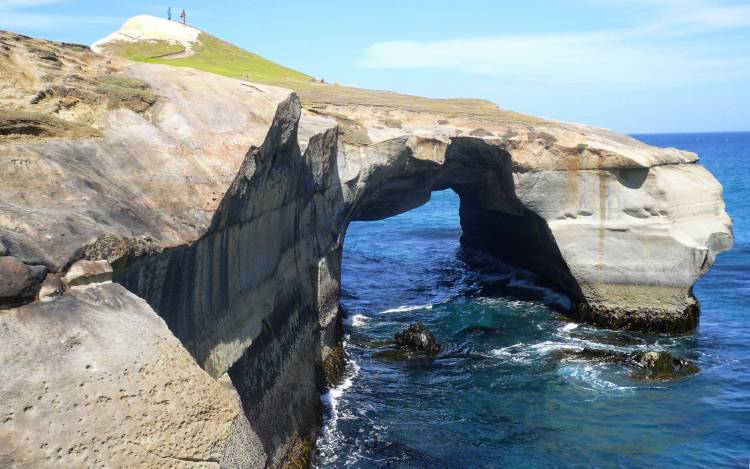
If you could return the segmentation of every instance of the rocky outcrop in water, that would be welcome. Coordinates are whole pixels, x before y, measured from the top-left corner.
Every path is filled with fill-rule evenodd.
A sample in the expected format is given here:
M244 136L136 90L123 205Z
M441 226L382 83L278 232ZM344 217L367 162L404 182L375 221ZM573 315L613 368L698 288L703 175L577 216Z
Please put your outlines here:
M699 371L698 367L681 358L673 357L669 352L659 351L652 351L644 353L639 356L638 364L642 369L642 371L633 373L634 377L639 379L656 380L668 380L693 374Z
M672 356L669 352L661 351L635 352L622 352L605 349L584 348L578 351L563 351L558 354L561 359L573 359L609 363L621 365L632 369L631 376L636 379L661 381L670 380L695 374L699 371L698 367L683 359Z
M322 412L319 396L325 365L337 356L341 257L346 230L350 221L383 219L426 203L432 190L453 189L461 198L462 241L534 271L571 296L578 306L569 314L608 327L686 332L696 325L699 308L690 288L721 251L731 246L731 223L724 210L720 184L687 152L652 147L609 131L516 115L478 101L440 101L318 84L302 94L305 106L288 90L162 65L136 64L97 55L87 49L0 32L0 75L13 78L0 81L0 235L2 300L0 350L5 378L0 384L3 420L0 424L0 466L112 465L274 467L315 439Z
M395 334L394 339L395 344L404 352L432 355L438 354L442 348L434 336L421 322L418 321L407 328Z

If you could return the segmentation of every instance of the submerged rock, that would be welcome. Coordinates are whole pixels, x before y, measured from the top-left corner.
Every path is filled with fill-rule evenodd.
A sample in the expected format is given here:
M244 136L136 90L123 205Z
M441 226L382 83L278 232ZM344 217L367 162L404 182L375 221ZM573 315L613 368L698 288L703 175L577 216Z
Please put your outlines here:
M569 359L574 359L610 363L614 364L631 365L637 362L636 357L637 353L626 353L603 349L585 348L582 350L563 350L558 352L558 356L560 360Z
M393 346L395 342L393 339L373 340L367 340L360 337L351 337L350 340L351 343L356 346L368 349L380 349Z
M373 357L377 359L389 362L398 362L407 361L414 356L400 349L389 349L387 350L381 351L374 354ZM424 355L419 355L418 357L424 358Z
M417 321L406 329L396 334L394 338L396 345L402 350L406 352L413 352L432 355L439 353L441 347L434 336L421 322Z
M643 339L623 333L609 333L605 335L579 335L578 337L598 343L608 345L624 346L633 345L639 345L644 343Z
M673 356L667 351L632 352L628 353L602 349L583 348L585 349L578 351L569 350L558 352L561 359L569 358L623 365L633 369L631 377L644 380L669 380L698 373L699 367L683 359Z
M503 330L498 328L486 326L475 325L466 327L458 331L456 335L460 337L471 335L479 334L494 335L501 335L505 332Z
M650 351L640 355L639 364L643 371L630 374L637 379L660 380L668 380L697 373L700 369L693 364L677 357L673 357L670 353L662 351Z

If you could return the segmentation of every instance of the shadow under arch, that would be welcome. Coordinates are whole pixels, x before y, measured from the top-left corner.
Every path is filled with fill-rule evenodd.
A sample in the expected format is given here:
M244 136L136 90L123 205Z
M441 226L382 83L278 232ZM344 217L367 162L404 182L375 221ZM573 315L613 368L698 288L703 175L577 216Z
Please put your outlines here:
M366 192L352 210L351 221L379 220L408 211L429 201L431 192L452 189L460 198L459 217L462 231L461 242L466 247L481 250L500 260L528 270L569 296L576 302L584 301L584 296L561 253L546 220L524 206L516 196L511 155L499 146L488 143L482 139L470 137L455 137L447 145L443 165L437 166L415 159L409 169L389 177L384 175L377 183L379 190Z

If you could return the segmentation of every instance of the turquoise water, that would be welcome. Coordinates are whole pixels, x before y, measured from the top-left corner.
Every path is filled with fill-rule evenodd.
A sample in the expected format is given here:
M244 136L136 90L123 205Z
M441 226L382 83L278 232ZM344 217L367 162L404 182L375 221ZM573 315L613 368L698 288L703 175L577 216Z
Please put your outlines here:
M349 312L345 347L351 360L349 376L343 385L323 397L328 411L315 462L320 467L748 467L750 458L750 218L750 133L722 134L641 135L636 138L658 146L673 146L697 152L724 186L726 203L735 223L736 247L720 256L717 265L700 280L695 290L702 303L701 323L696 333L680 337L615 333L566 322L556 312L568 299L539 285L532 275L488 260L461 248L457 196L450 191L437 192L427 205L385 221L353 223L347 234L343 270L343 304ZM560 351L585 347L624 351L662 349L694 362L702 369L699 374L674 381L654 383L634 380L623 366L561 359ZM386 339L415 320L422 320L445 347L434 361L391 362L376 358L378 340Z

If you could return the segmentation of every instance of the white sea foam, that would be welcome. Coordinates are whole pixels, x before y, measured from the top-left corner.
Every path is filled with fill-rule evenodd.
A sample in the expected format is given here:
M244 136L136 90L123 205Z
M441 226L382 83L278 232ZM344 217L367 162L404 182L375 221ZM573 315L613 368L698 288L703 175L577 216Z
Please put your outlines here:
M616 351L623 351L623 347L600 344L586 340L571 337L566 334L560 333L561 340L548 340L532 344L518 343L490 351L493 356L502 360L525 365L531 364L543 357L560 350L579 351L587 348ZM557 372L577 386L593 391L623 391L635 388L618 385L604 378L603 371L607 365L574 360L572 362L566 361L559 367ZM575 324L569 324L559 329L566 331L575 329Z
M325 424L326 430L335 429L339 415L337 409L337 402L347 389L349 389L353 384L353 379L359 374L360 368L354 360L349 359L347 360L348 370L347 375L341 384L329 390L320 397L324 405L329 411ZM343 346L345 346L347 342L343 341Z
M534 278L527 277L514 274L509 281L508 285L512 287L521 288L529 290L538 291L542 293L544 302L548 304L556 304L565 309L569 309L572 305L571 300L565 295L557 292L549 288L539 285Z
M494 349L490 352L492 356L497 357L511 358L514 362L529 363L534 359L560 350L579 351L586 349L606 350L612 352L628 353L636 349L649 349L654 347L645 344L632 346L622 346L607 344L603 344L587 339L569 336L567 332L579 326L575 324L569 324L560 328L561 332L554 334L560 340L548 340L532 344L524 343L518 343L497 349Z
M514 351L521 347L525 346L525 344L519 343L510 346L504 347L497 349L493 349L490 353L495 356L500 357L507 357L512 356Z
M344 324L348 326L354 327L358 327L363 325L372 318L361 314L353 314L348 316L344 320Z
M577 346L566 342L548 341L533 344L519 343L497 349L492 350L491 354L495 357L509 360L515 363L522 364L531 364L537 359L552 352L559 350L582 350Z
M394 308L388 309L380 312L382 313L397 313L413 311L423 309L431 310L433 306L432 304L425 304L423 305L405 305Z
M616 385L617 384L607 380L602 377L602 369L601 365L585 364L576 363L563 366L558 369L559 374L571 380L580 387L592 391L624 391L634 389L633 387Z
M548 341L544 341L539 343L535 344L529 346L530 349L536 352L541 355L549 354L549 353L554 351L576 349L580 348L576 346L567 342Z
M320 397L323 404L327 411L325 417L321 435L318 441L318 448L322 454L334 455L340 446L343 436L337 428L337 424L340 417L345 418L341 416L338 407L338 402L347 389L351 388L353 384L353 379L359 374L360 368L354 360L347 359L348 374L341 384L331 389ZM342 343L345 347L346 342Z
M562 328L563 331L571 331L579 327L579 325L575 323L569 323L565 325Z

